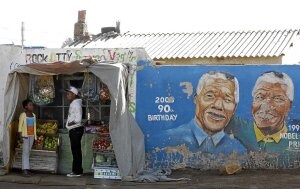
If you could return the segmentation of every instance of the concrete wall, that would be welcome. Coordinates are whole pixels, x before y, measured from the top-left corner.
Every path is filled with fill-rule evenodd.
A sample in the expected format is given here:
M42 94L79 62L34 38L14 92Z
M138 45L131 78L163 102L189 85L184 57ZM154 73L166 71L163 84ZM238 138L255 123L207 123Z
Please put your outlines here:
M225 65L250 64L282 64L282 57L273 57L255 58L251 57L249 58L245 57L243 57L238 58L195 58L189 59L191 58L171 59L159 59L155 60L164 65L192 65L199 64L206 65L204 64L221 65Z
M21 64L17 62L24 62L22 61L21 60L22 48L11 45L1 45L0 48L0 72L1 70L0 79L0 105L0 127L2 127L4 112L4 98L5 88L6 84L7 76L10 71ZM2 139L2 134L0 131L0 136Z
M243 163L243 168L256 169L271 169L300 168L300 92L298 88L300 81L300 65L228 65L204 66L200 65L194 66L148 66L146 62L144 67L137 72L137 107L136 120L144 132L148 166L158 168L179 168L190 167L204 169L216 169L225 164L231 165L239 161ZM235 88L226 87L225 81L220 82L221 78L215 79L211 76L201 77L211 71L225 72L235 76L239 84L239 92L235 92ZM273 70L277 74L271 73L255 88L255 84L262 74ZM291 81L283 85L278 85L281 77L288 81L289 77ZM203 87L200 92L195 96L200 78L202 79L200 83ZM227 138L217 138L224 128ZM232 105L230 111L228 104L236 104L236 110ZM294 98L290 96L286 93L294 94ZM286 72L282 77L279 72ZM228 117L231 110L233 117ZM231 100L227 99L228 95L232 97ZM263 131L267 134L257 134ZM232 100L239 98L239 102ZM278 128L274 130L270 127ZM251 94L254 89L254 95Z

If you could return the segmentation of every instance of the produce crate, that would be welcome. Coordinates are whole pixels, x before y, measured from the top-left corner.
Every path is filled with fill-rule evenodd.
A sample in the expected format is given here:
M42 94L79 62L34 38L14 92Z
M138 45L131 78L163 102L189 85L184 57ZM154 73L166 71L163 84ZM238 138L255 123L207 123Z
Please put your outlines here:
M95 148L92 149L94 153L103 153L108 154L112 154L115 152L112 150L106 150L94 149Z
M58 158L58 154L57 153L53 151L37 150L33 149L31 152L30 157L30 165L32 170L45 171L51 172L53 173L57 173ZM13 168L21 169L22 167L22 149L17 148L16 150L15 148L15 155L14 159Z
M52 137L57 135L58 128L58 123L59 124L57 120L38 120L37 123L37 135L41 135L48 136ZM53 133L49 133L48 134L47 129L50 129L46 127L42 127L40 126L47 123L49 123L56 124L57 126L55 129L51 129L55 131ZM45 132L40 132L40 130L39 132L40 128L44 128L42 130Z
M96 137L93 142L93 147L92 147L94 152L100 151L105 152L105 151L110 152L113 150L112 142L110 136L108 135L102 135L100 136L96 136Z
M52 123L56 123L58 126L58 120L50 120L38 119L37 122L37 124Z
M97 152L95 153L94 151L94 166L93 166L94 168L111 167L117 167L117 163L116 161L115 154L112 152L107 153L105 152ZM100 159L97 159L98 158Z
M56 147L52 146L48 146L47 148L46 144L47 145L46 141L47 141L47 136L44 140L44 142L43 149L49 151L57 151L58 148L60 144L60 140L59 137L55 136L56 137L48 137L49 139L54 140L52 139L56 140Z
M117 168L95 168L94 171L94 178L111 179L121 179L121 175L119 169Z
M33 147L33 149L39 150L43 150L43 144L35 144Z
M97 163L95 162L93 166L93 169L101 168L105 168L110 167L117 168L118 167L116 163L109 162L105 162Z
M112 166L112 163L110 162L97 162L99 163L95 162L94 163L94 169L97 168L110 167Z
M102 134L110 136L109 135L109 126L107 123L106 125L104 121L89 121L92 123L87 123L89 124L85 125L85 132L91 134L100 134L100 135Z
M99 132L97 132L96 135L98 137L109 137L110 139L110 133L105 132L107 133Z
M42 148L46 151L57 151L57 148Z

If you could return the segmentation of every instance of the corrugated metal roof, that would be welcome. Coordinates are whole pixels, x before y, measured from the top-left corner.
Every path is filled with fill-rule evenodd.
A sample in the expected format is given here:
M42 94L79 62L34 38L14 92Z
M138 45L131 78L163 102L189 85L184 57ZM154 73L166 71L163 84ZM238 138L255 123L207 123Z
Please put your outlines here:
M138 34L133 34L129 33L109 38L101 36L91 41L85 43L75 42L71 47L96 48L128 48L141 47L145 48L150 57L154 59L188 58L211 58L234 57L277 57L285 54L285 52L294 41L299 39L299 30L276 30L272 31L248 31L226 32L208 32L186 33L160 33Z

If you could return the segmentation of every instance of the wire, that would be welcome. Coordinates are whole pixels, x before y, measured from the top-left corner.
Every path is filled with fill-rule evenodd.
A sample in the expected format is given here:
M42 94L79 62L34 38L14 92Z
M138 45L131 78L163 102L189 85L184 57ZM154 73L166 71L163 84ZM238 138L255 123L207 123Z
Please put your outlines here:
M58 32L49 32L45 31L33 30L28 30L26 29L24 30L27 35L28 35L29 32L30 35L41 34L51 34L52 36L56 35L57 36L71 36L66 33ZM6 33L20 33L21 31L22 30L18 29L14 30L16 29L2 28L0 26L0 30L4 30L8 32ZM73 35L72 33L71 35Z

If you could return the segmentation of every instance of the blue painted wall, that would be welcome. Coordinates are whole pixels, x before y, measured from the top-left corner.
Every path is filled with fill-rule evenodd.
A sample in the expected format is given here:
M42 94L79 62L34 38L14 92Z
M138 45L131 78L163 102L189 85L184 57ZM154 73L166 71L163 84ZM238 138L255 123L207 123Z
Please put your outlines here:
M298 136L299 131L300 109L300 67L295 65L291 66L273 65L210 66L163 66L155 67L149 66L148 62L141 61L137 64L143 68L137 72L137 100L136 119L145 134L147 158L149 167L159 168L164 167L177 168L184 167L207 168L205 169L215 168L231 159L239 159L239 161L245 168L295 168L299 167L299 159L300 145L298 146L300 135ZM226 127L225 132L228 137L229 143L219 148L234 148L233 153L228 153L222 149L220 153L218 150L206 151L201 147L197 150L195 146L191 146L193 136L189 139L183 140L187 135L193 135L189 130L188 125L195 115L195 111L194 94L200 77L205 73L210 71L220 71L229 73L233 75L238 79L240 88L239 93L240 100L231 123ZM284 72L290 76L294 84L294 101L287 117L286 124L288 131L291 135L283 137L284 144L277 145L274 143L269 147L270 143L258 146L255 140L255 134L253 128L253 119L251 111L252 101L252 90L258 77L263 73L268 71L273 71ZM185 90L190 83L192 87L192 95L190 90ZM181 145L181 141L190 141ZM242 147L233 142L237 141ZM237 147L242 150L236 150ZM245 154L242 149L245 148Z

